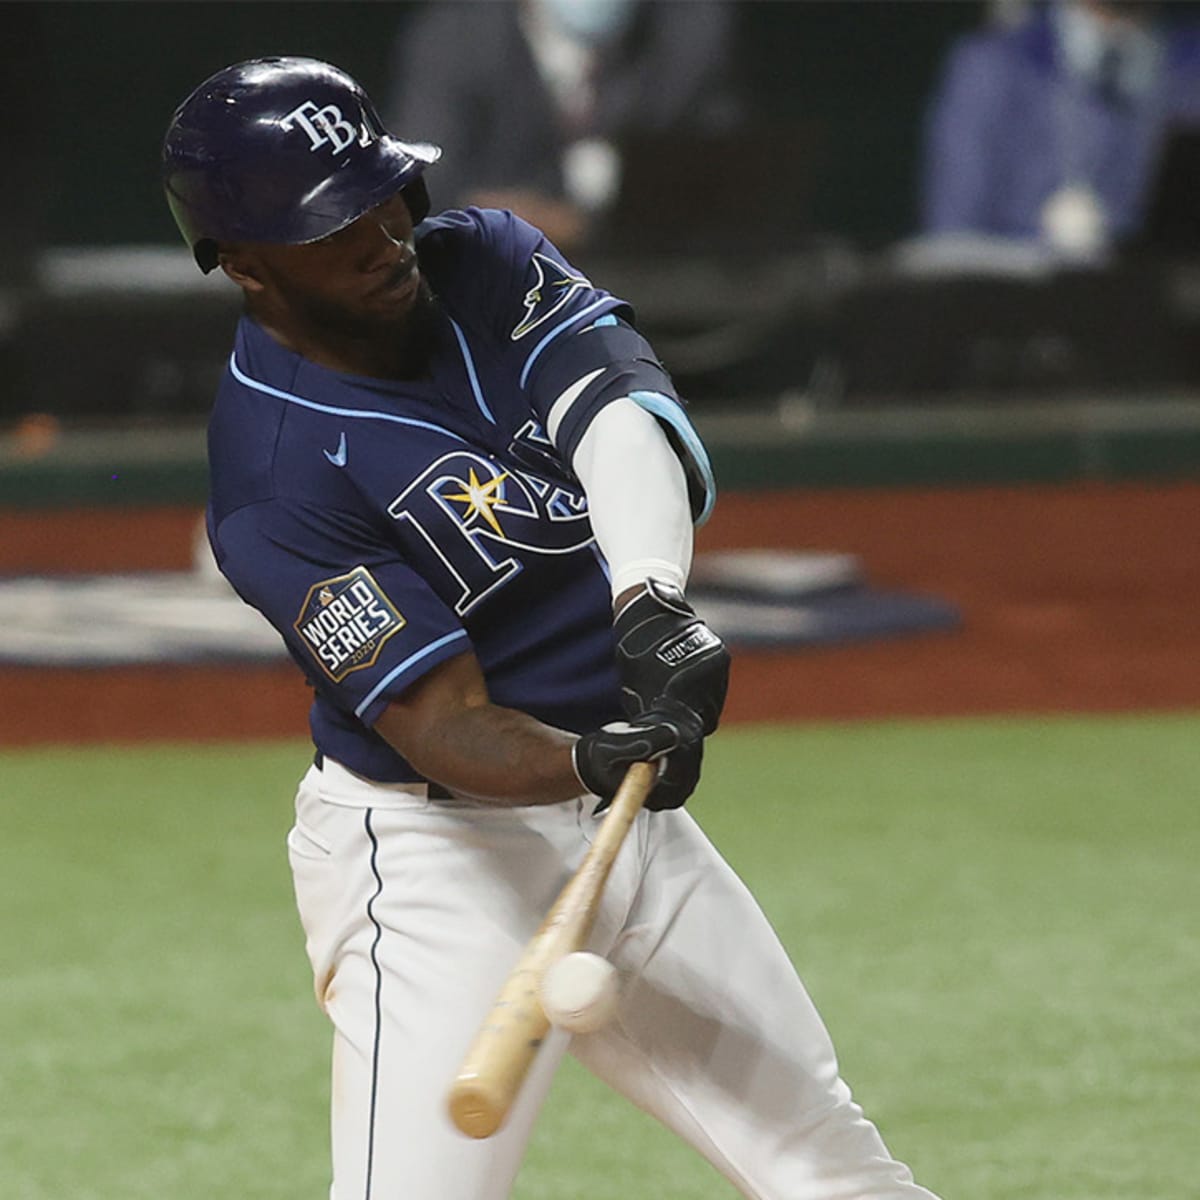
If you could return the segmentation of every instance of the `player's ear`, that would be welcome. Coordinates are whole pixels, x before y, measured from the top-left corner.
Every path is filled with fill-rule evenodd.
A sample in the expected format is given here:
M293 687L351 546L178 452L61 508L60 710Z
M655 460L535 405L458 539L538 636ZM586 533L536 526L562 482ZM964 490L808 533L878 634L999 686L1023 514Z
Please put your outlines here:
M261 292L265 287L258 264L253 255L243 246L232 243L218 245L218 264L227 277L248 292Z

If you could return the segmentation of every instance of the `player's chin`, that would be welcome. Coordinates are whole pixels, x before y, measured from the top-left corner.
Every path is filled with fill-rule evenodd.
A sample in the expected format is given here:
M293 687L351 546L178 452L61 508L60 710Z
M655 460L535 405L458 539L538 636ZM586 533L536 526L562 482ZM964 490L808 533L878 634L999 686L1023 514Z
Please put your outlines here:
M418 274L400 285L378 288L358 297L354 304L346 307L345 315L348 322L357 325L360 334L369 336L373 333L388 332L393 333L413 327L424 325L424 315L434 303L430 289Z
M415 267L404 275L372 290L367 297L370 308L376 312L405 314L413 308L422 290L423 278L419 270Z

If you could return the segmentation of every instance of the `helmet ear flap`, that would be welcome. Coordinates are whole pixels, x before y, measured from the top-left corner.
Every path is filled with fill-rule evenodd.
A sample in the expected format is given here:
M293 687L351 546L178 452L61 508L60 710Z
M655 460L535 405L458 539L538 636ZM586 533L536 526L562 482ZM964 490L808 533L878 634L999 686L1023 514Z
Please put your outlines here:
M431 203L427 187L423 178L419 176L400 189L408 209L413 226L419 224L429 215Z
M208 274L219 265L217 242L209 238L200 238L195 243L193 247L194 258L203 273Z

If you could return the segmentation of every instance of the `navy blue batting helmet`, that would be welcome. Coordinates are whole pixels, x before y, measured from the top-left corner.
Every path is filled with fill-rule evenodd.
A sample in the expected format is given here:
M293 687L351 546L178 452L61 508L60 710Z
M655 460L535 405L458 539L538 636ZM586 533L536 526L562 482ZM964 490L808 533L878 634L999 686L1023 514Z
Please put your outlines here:
M170 209L200 268L207 273L217 266L217 242L232 241L302 244L326 237L402 190L415 225L428 214L429 202L421 173L442 154L436 145L403 142L387 133L367 94L348 74L328 64L308 58L276 57L252 60L225 68L200 85L174 112L163 145L163 181Z

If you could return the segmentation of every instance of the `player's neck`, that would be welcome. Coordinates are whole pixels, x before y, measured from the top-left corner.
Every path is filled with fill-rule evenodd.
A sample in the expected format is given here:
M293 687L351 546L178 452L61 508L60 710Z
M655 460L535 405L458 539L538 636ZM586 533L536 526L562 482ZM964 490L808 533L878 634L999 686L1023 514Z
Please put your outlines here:
M280 342L309 361L335 372L388 380L410 380L424 376L429 353L423 348L412 349L405 338L358 338L344 335L324 334L319 338L297 339L282 336L276 330L266 327L268 332Z
M288 349L319 366L340 373L390 380L414 380L426 376L432 348L431 314L416 311L400 326L355 331L332 329L326 325L316 326L301 319L281 319L279 315L251 311L251 315L272 338Z

